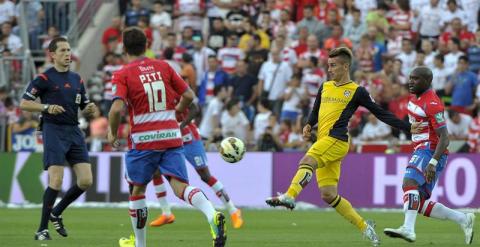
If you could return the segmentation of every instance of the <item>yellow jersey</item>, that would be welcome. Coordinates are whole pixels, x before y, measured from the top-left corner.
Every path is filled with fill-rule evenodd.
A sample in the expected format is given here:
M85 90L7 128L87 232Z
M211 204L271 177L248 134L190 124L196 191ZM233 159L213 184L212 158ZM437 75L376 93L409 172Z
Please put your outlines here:
M359 106L364 106L380 120L388 124L393 127L410 132L410 123L401 120L397 118L390 112L385 110L375 103L373 99L365 88L352 81L337 87L334 81L326 81L320 87L311 113L308 122L312 127L318 123L318 128L317 139L326 136L330 136L343 141L348 141L349 137L347 127L350 119Z

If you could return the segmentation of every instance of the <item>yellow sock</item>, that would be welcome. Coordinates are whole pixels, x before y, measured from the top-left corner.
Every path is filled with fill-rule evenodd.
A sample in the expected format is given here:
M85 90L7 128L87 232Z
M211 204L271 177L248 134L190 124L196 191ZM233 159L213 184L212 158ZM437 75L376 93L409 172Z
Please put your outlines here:
M364 220L354 209L349 201L339 195L337 195L334 200L330 203L330 206L334 208L337 212L363 232L366 228L367 226Z
M298 169L296 174L292 180L291 184L289 188L286 193L289 197L296 198L302 190L310 181L313 175L313 169L310 165L301 164Z

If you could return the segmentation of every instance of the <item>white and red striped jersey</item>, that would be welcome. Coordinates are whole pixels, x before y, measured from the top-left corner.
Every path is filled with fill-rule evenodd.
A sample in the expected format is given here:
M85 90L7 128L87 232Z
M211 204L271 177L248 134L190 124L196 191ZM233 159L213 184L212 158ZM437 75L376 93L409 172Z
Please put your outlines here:
M183 47L178 46L174 48L173 60L177 62L178 63L179 63L183 60L182 59L183 54L187 52L187 50Z
M128 107L131 128L128 143L130 149L143 150L162 150L175 147L179 147L183 145L182 136L175 114L175 107L178 101L178 95L182 95L189 87L186 83L166 62L147 58L140 58L124 66L121 70L114 73L112 80L114 99L121 99L125 101Z
M236 47L225 47L220 49L219 49L218 53L217 58L220 61L222 69L226 72L230 74L235 72L235 69L237 61L245 59L245 53L240 48Z
M470 148L470 152L478 152L480 149L480 117L476 117L476 118L472 120L469 126L468 135L468 144Z
M325 62L328 58L328 54L325 50L321 49L318 48L317 50L313 51L308 50L300 54L299 57L301 59L305 59L309 60L312 56L317 58L319 60L319 64L324 64Z
M310 106L313 107L313 105L318 93L318 91L322 83L327 80L326 74L322 69L318 68L314 69L304 69L302 73L303 74L302 79L302 85L304 85L310 98Z
M434 151L438 142L438 137L435 130L441 128L446 127L446 121L444 115L445 108L442 102L436 94L434 90L430 89L417 98L415 95L411 95L408 105L408 114L410 123L417 122L422 122L421 126L424 127L420 133L416 134L412 134L412 140L414 149L421 148L429 148Z
M199 133L198 127L192 122L191 122L181 130L183 141L184 144L188 144L196 140L201 140L201 137Z
M281 57L282 61L286 62L287 63L292 66L296 64L297 64L297 56L295 52L292 48L288 47L284 47L281 52Z
M398 8L394 10L392 10L389 14L389 20L390 24L403 25L410 25L410 29L408 30L399 30L398 29L397 34L403 38L411 39L412 37L411 24L412 26L414 16L412 11L405 12Z

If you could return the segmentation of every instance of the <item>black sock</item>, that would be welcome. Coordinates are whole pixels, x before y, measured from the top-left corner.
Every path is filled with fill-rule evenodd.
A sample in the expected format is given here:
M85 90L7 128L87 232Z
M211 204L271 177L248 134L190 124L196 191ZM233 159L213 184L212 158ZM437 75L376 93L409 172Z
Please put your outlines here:
M58 190L55 190L49 187L48 186L44 193L43 200L42 214L41 219L40 226L38 230L38 232L42 231L43 230L48 229L48 223L50 214L56 198L59 192Z
M78 185L74 185L68 190L62 199L56 206L53 210L52 208L52 213L54 216L58 216L62 214L64 210L84 192L85 191L78 187Z

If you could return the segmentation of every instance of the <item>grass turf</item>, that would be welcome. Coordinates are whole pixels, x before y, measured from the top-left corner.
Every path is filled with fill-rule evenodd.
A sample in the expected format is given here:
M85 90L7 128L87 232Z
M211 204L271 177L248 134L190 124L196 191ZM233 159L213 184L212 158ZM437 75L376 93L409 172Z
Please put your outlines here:
M371 246L368 242L363 240L361 235L355 228L334 212L314 211L251 210L243 210L245 222L244 228L237 230L232 228L228 219L228 239L227 246L269 247L308 246ZM34 241L33 237L37 227L41 209L12 209L0 208L0 246L14 247L19 246L66 247L111 247L118 246L118 239L123 236L127 238L132 231L127 209L114 209L72 208L65 211L63 215L65 224L70 234L66 239L57 234L50 224L50 231L53 241ZM211 238L208 226L202 214L194 210L182 210L178 209L173 211L176 217L176 223L158 228L148 228L147 232L148 246L177 247L211 246ZM419 216L417 220L417 241L414 246L464 246L464 235L460 228L455 223L430 219ZM386 213L362 212L361 215L375 220L377 224L377 230L382 242L381 246L413 246L403 240L391 239L385 236L382 231L384 227L398 227L403 221L403 213ZM151 209L149 221L156 217L160 209ZM476 224L476 229L480 227L478 218ZM478 246L479 239L472 246Z

